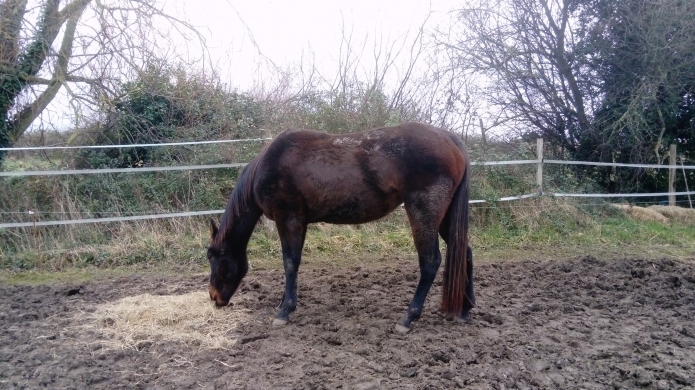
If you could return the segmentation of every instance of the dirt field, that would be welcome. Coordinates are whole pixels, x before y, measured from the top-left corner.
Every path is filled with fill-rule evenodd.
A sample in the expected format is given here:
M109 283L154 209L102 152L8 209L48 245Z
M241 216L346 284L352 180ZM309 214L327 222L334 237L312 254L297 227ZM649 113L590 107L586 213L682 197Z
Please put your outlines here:
M410 260L373 269L347 268L303 268L300 273L300 302L290 325L273 329L268 323L281 296L282 272L252 270L229 310L244 310L251 315L225 336L238 341L227 350L212 350L153 337L139 341L133 348L108 349L101 333L80 328L79 319L116 299L141 294L181 294L206 288L205 275L183 275L176 277L135 276L84 284L34 287L0 285L0 388L328 388L359 389L532 388L593 389L642 387L664 389L695 388L695 261L602 260L588 258L566 261L517 261L475 265L478 303L469 325L447 321L436 311L440 293L439 285L430 293L423 317L408 335L394 333L394 325L412 296L416 279L416 263Z

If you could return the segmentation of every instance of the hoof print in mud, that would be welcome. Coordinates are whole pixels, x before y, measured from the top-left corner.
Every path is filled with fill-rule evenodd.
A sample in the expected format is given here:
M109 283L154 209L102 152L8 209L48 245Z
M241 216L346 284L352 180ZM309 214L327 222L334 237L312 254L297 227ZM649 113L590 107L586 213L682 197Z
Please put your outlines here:
M240 339L239 338L239 343L243 345L251 342L268 338L270 336L267 334L257 334L259 335L255 335L244 337Z
M416 376L418 372L417 370L418 369L414 367L412 368L407 368L400 372L400 376L404 378L411 378Z
M343 344L342 340L336 336L334 335L330 335L326 337L325 338L326 343L331 344L329 345L339 346Z

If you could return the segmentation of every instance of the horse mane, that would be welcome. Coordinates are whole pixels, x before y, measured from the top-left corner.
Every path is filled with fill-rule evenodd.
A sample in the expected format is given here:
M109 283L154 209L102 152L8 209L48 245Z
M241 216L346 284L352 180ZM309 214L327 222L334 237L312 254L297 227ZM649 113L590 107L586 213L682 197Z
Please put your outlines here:
M266 146L241 172L239 177L225 208L220 224L218 232L212 244L218 247L224 242L228 232L231 231L234 221L242 217L242 213L247 209L249 202L253 202L253 185L257 169L264 154L268 147Z

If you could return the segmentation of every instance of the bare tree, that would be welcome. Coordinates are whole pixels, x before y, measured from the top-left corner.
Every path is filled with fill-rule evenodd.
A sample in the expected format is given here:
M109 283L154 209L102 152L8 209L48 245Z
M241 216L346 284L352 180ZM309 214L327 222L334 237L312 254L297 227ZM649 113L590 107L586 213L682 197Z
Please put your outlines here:
M187 39L200 37L192 26L164 12L164 3L156 0L43 0L36 2L25 0L0 0L0 127L0 148L13 144L45 110L62 89L66 91L74 108L89 107L97 109L112 100L119 84L137 74L153 58L171 56L176 36Z
M419 104L424 101L417 95L415 86L418 82L426 48L423 42L428 21L426 17L416 29L393 39L379 34L356 37L352 29L343 24L341 36L337 46L338 51L333 72L317 68L311 52L304 56L301 62L282 69L274 68L272 74L275 81L270 83L265 79L262 84L257 84L252 94L269 105L267 125L274 128L295 127L306 127L331 132L345 132L362 130L408 120L421 119L419 115Z
M415 103L418 119L450 130L460 135L464 141L468 141L468 137L480 128L478 124L487 113L482 111L482 99L478 99L479 87L471 73L452 65L447 51L438 49L439 47L431 39L427 46L426 56L423 62L427 64L418 76L413 78L406 90L407 101ZM436 31L427 37L433 38L435 42L442 37L441 31Z
M594 75L585 65L577 51L577 39L571 21L577 18L577 0L505 0L485 1L481 0L469 3L468 7L457 11L454 29L440 38L439 45L447 51L453 68L473 74L489 106L488 110L496 113L500 122L508 121L526 131L533 131L570 150L577 149L580 129L591 127L591 118L598 93L595 87Z

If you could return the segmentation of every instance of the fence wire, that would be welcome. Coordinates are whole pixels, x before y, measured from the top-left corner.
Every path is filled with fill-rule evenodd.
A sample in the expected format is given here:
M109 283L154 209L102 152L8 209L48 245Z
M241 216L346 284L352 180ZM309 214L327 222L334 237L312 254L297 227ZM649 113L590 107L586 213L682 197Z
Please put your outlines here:
M117 173L135 173L165 171L212 169L227 168L240 168L249 163L230 163L225 164L193 165L158 167L92 169L31 171L0 171L0 177L43 176ZM153 214L67 220L39 221L8 223L0 223L0 229L7 228L54 226L78 224L132 221L220 214L225 210L204 210L196 211ZM663 169L678 169L693 170L695 166L677 165L633 164L536 159L530 160L485 161L471 162L471 165L490 166L540 164L579 165ZM559 197L592 198L615 198L650 197L695 195L695 191L679 192L615 194L593 194L540 192L522 195L503 197L493 201L481 199L468 201L471 205L492 202L504 202L544 196ZM150 144L110 145L76 146L22 147L16 148L0 148L3 151L86 149L121 148L195 145L225 143L269 141L273 138L204 141ZM18 212L1 212L0 214L31 214L35 215L39 212Z

